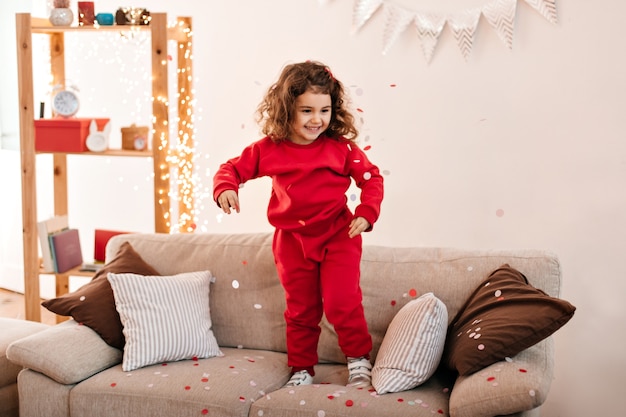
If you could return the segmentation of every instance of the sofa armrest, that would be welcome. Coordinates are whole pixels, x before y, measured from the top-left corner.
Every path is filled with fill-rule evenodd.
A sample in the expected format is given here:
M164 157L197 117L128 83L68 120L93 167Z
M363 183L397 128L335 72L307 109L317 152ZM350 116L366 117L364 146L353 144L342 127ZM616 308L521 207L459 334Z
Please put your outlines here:
M7 350L7 359L21 366L41 373L62 384L75 384L103 370L120 363L122 359L122 351L108 345L91 328L78 324L73 319L62 323L27 337L18 340L10 344Z
M551 336L525 350L514 357L491 365L471 375L458 377L455 383L450 396L450 417L465 417L507 415L533 409L543 404L547 397L552 382L554 363L554 344Z

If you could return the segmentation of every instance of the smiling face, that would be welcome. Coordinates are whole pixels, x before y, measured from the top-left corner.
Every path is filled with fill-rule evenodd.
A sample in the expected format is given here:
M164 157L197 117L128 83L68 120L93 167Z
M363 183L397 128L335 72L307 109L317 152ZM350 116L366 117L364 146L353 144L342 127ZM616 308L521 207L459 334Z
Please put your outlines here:
M296 98L295 107L295 111L289 139L292 143L306 145L312 143L328 128L332 114L332 107L331 96L328 94L315 93L308 90Z

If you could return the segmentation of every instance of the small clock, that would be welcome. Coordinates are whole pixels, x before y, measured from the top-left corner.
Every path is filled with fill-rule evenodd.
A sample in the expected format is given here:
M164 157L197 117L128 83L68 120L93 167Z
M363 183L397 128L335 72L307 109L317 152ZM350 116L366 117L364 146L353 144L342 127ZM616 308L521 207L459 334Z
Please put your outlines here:
M86 145L89 150L93 152L101 152L105 151L108 147L110 128L110 122L107 123L102 131L98 131L97 123L93 119L90 123L89 133L86 139Z
M78 112L79 106L79 99L77 93L69 89L61 89L53 95L52 102L52 108L55 114L59 116L68 118L74 116Z
M145 150L147 146L147 141L145 136L137 135L134 138L133 143L135 150Z

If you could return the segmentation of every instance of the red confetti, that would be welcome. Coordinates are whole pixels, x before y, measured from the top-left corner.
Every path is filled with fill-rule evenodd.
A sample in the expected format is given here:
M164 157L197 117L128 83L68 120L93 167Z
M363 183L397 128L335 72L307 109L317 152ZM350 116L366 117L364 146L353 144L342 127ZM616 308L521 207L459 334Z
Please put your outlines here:
M112 387L116 387L117 384L115 383L111 383L110 386Z
M193 356L195 357L192 357L192 361L198 361L198 357L197 356Z
M391 88L398 86L394 83L392 83L391 85L390 83L390 87L393 87Z
M399 398L398 397L397 402L401 403L405 401L404 400L403 398Z
M172 55L168 54L167 57L168 60L170 61L174 60L173 59Z
M492 377L487 378L487 381L494 381L496 378L492 376Z
M200 380L203 382L208 382L208 378L206 377L204 377Z
M230 369L234 369L236 367L232 365L229 366Z
M415 297L417 295L417 291L415 289L411 289L409 290L409 294L411 297Z
M371 145L368 145L363 148L365 151L366 151L371 149Z
M189 390L192 388L189 386L185 386L184 390L185 388L185 390Z
M519 371L523 373L526 373L528 371L526 369L520 368Z
M167 366L167 363L162 363L161 366Z
M243 261L242 262L243 265L247 265L248 263L249 262L245 260Z
M241 396L239 398L240 402L244 402L246 401L245 397Z
M392 300L391 303L392 306L395 306L396 304L396 300Z
M194 363L193 366L199 366L199 364L198 363Z
M346 406L348 407L352 407L354 404L355 403L351 400L347 400L345 403Z
M200 412L204 415L208 415L209 414L209 410L208 409L204 409Z
M328 395L327 398L331 400L335 398L333 395Z
M361 112L362 114L363 110L360 108L355 109L358 111L356 112Z
M442 409L438 409L437 412L439 414L444 414L444 411Z
M248 358L247 360L250 362L254 363L256 361L252 358Z

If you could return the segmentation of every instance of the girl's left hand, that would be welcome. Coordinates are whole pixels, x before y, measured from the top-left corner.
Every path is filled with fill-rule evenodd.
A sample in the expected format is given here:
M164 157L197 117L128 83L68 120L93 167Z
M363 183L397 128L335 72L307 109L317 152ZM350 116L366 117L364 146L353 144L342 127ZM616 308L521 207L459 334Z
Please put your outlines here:
M349 229L349 237L352 238L362 233L369 229L371 225L365 218L361 217L356 217L351 221Z

